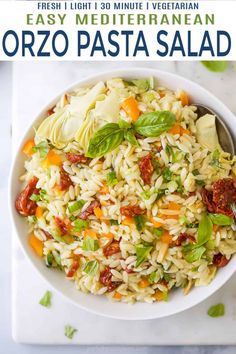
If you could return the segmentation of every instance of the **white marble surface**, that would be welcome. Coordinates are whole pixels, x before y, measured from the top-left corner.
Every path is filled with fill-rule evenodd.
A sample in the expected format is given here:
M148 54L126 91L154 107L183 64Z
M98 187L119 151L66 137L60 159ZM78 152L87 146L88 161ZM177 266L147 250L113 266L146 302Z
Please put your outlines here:
M0 305L2 308L0 314L0 348L4 348L6 353L12 353L16 352L20 353L33 352L49 352L54 350L61 351L65 349L61 348L35 347L17 346L13 344L10 338L10 321L9 300L10 296L9 283L10 272L9 267L10 252L9 251L10 227L7 212L5 207L6 193L6 177L9 167L9 162L10 140L9 133L10 129L9 108L10 85L9 68L6 64L0 64L1 108L5 109L5 113L0 113L1 135L1 150L0 159L1 167L0 171L1 175L0 182L0 197L2 216L0 219L1 235L4 239L4 247L0 250L3 254L0 258L0 279L3 290L0 294ZM223 74L213 74L208 72L198 63L149 63L147 64L141 62L139 66L152 66L161 69L177 72L196 81L209 89L225 102L234 113L236 113L236 102L233 94L235 90L236 82L236 73L232 68ZM46 81L49 88L54 86L56 81L59 90L63 88L64 84L68 83L79 78L76 72L77 66L83 65L83 77L91 72L91 64L87 63L45 63L48 67L48 75L42 75L43 73L38 70L37 79L37 85L44 85ZM152 348L144 347L142 348L129 348L129 352L144 353L175 353L179 352L186 353L231 353L236 352L234 348L224 347L218 348L214 347L208 348L200 347L202 348ZM100 63L93 66L93 72L119 66L118 64ZM21 106L19 113L22 117L27 116L29 112L26 106ZM112 349L99 347L95 350L102 353L106 352L110 353ZM62 73L66 73L65 81L61 87L59 77ZM79 350L88 353L94 352L93 348L86 347ZM43 97L43 90L39 95L38 99L45 103L49 100ZM119 353L127 350L127 348L113 348L112 351ZM17 70L20 70L27 64L17 63ZM71 352L76 350L76 348L70 348L66 351ZM29 95L29 101L32 89L25 92ZM132 66L132 63L126 63L125 67ZM36 113L31 110L30 114ZM79 71L81 72L81 66Z

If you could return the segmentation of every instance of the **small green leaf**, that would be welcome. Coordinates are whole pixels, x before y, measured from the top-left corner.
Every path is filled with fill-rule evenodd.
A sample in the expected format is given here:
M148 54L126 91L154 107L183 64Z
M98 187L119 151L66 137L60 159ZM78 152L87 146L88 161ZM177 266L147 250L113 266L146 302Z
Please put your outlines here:
M122 142L124 139L124 130L120 128L118 124L114 123L108 123L97 131L90 140L88 150L86 156L93 158L104 156L107 153L113 150L119 146Z
M224 316L225 312L225 308L224 304L220 303L219 304L212 306L208 309L208 312L207 312L210 317L219 317Z
M198 227L198 231L197 242L199 246L200 246L209 241L212 235L213 227L212 221L210 217L206 214L204 214L201 219Z
M118 182L115 171L112 171L108 173L107 176L107 184L112 187L116 185Z
M156 272L155 271L150 274L148 279L151 284L155 283L156 276Z
M230 217L223 214L208 214L210 218L213 223L214 224L224 226L229 226L233 224L234 224L234 219Z
M223 72L227 69L228 65L227 61L202 61L202 63L209 71L216 72Z
M133 126L134 126L135 131L144 136L149 137L156 137L160 135L164 132L168 130L175 124L176 120L175 115L168 111L155 111L157 112L153 112L142 114L134 124Z
M172 172L169 167L165 167L162 173L163 181L166 182L171 181L173 173Z
M54 257L53 257L52 253L48 253L46 257L46 266L49 268L52 266Z
M94 239L90 237L86 237L83 242L82 249L85 251L95 251L99 249L99 245L98 240Z
M165 193L166 189L159 189L154 192L157 194L156 200L160 199L164 194L165 196Z
M77 331L78 330L69 325L66 325L64 329L64 333L66 337L69 337L67 338L72 339L74 335Z
M35 154L38 150L39 152L40 158L44 159L48 153L49 149L48 143L45 141L43 142L41 142L37 145L32 148L32 150Z
M152 231L153 235L157 238L158 241L160 239L164 232L164 229L161 227L157 228L152 229Z
M83 271L87 274L91 276L95 275L98 270L99 266L98 261L96 260L92 260L94 261L90 261L85 264L83 268Z
M138 141L135 136L134 131L133 129L128 129L130 130L126 130L124 134L125 139L133 146L135 147L139 147L140 145Z
M167 282L169 282L172 278L170 274L169 273L165 273L164 271L163 275L163 279Z
M74 223L73 231L77 232L81 232L82 230L87 228L88 226L88 221L84 220L78 218L78 219L75 220Z
M199 260L202 256L204 253L206 249L205 247L196 245L188 244L185 246L183 246L183 254L184 258L187 262L192 263Z
M215 150L214 152L213 150L211 164L214 167L220 168L220 166L221 166L219 161L220 157L220 152L219 150Z
M85 205L86 201L81 199L82 200L78 200L68 207L69 212L72 213L78 210L79 210Z
M30 196L30 200L37 202L41 200L41 199L39 194L34 194L34 193Z
M50 307L51 305L51 297L52 295L50 291L46 291L46 292L39 302L39 304L45 307Z
M142 244L138 244L136 247L136 257L137 255L136 265L134 266L138 267L147 259L149 254L153 247L151 246L146 246Z
M142 231L144 227L147 220L147 218L143 215L136 215L135 217L134 215L134 219L136 226L136 227L138 231Z

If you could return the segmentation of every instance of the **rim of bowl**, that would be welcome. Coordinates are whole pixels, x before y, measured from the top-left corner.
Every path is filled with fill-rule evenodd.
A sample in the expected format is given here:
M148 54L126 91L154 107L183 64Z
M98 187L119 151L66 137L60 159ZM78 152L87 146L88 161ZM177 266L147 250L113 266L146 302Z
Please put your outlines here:
M43 120L43 115L51 106L57 102L60 96L69 91L73 91L76 87L89 86L95 83L104 76L106 80L113 77L125 77L133 75L144 77L148 75L152 76L156 79L158 79L158 75L162 76L161 80L169 80L173 78L175 82L182 81L190 85L195 86L196 90L200 90L207 95L209 99L212 98L230 115L234 118L234 115L224 103L205 88L191 80L179 75L166 71L153 68L138 67L136 68L107 70L94 75L89 75L81 80L77 80L55 94L49 103L45 104L43 107L27 126L25 132L13 151L8 184L8 205L10 212L10 216L14 231L16 235L21 248L26 258L38 273L53 289L64 297L69 302L82 309L94 314L109 318L121 320L146 320L162 318L177 314L189 309L197 305L209 297L222 287L231 277L236 270L236 261L234 267L230 268L224 277L220 277L220 273L216 275L218 282L211 286L209 291L209 285L202 287L205 291L197 298L190 303L192 304L186 304L183 300L183 305L177 309L170 310L165 314L159 314L154 312L148 315L144 314L142 316L133 314L131 317L120 315L105 313L100 310L88 307L71 298L58 286L49 282L49 280L37 266L33 260L33 257L31 256L21 240L20 233L16 225L14 213L15 197L13 194L14 172L23 142L36 122ZM124 306L136 306L124 303L120 303ZM143 303L146 305L155 306L155 304L151 304ZM109 302L111 300L107 299L105 300Z

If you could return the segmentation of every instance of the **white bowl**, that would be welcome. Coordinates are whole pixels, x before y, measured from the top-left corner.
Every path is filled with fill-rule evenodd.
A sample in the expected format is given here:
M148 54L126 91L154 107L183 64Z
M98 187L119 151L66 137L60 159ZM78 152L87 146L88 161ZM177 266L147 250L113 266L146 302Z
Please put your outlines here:
M97 314L113 318L125 320L139 320L159 318L174 314L190 308L207 298L223 285L232 275L236 268L236 257L234 256L227 266L219 270L215 278L208 286L194 288L186 297L181 290L170 292L170 297L168 302L160 302L152 304L144 303L137 303L133 305L118 302L112 303L104 296L96 296L89 294L85 294L75 289L74 283L65 278L65 274L55 270L49 269L46 267L43 260L35 255L28 243L28 227L26 221L15 211L15 199L20 189L20 184L18 178L24 171L24 157L21 151L23 143L34 134L33 127L38 125L45 116L45 112L54 105L60 96L59 95L43 109L41 113L35 118L23 137L15 154L10 177L10 205L11 213L15 230L22 248L26 256L41 275L50 285L72 303L84 309ZM94 84L100 80L106 80L113 77L121 77L126 79L137 78L144 78L152 76L157 80L159 85L172 89L183 88L190 96L191 102L197 102L210 107L222 117L229 128L234 138L236 137L236 130L235 117L226 106L209 92L200 86L186 79L176 75L156 70L140 68L107 72L93 76L83 80L68 88L63 92L67 92L78 86L86 86Z

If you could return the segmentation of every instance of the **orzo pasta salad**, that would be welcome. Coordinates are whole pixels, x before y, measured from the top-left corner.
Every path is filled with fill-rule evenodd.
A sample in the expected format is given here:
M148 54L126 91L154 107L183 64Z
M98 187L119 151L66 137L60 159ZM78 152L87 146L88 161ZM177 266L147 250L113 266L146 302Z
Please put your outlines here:
M236 207L236 179L235 157L223 151L219 143L214 115L197 116L196 109L190 102L188 94L180 89L175 92L154 84L154 79L125 81L119 77L87 88L79 88L62 96L56 105L50 109L30 140L26 141L22 149L25 156L25 173L21 176L22 190L16 198L16 209L27 220L29 228L29 244L52 271L60 270L81 291L99 295L107 295L111 300L131 303L138 301L167 301L171 289L182 288L185 295L194 287L206 285L216 276L218 268L226 266L236 249L235 219Z

